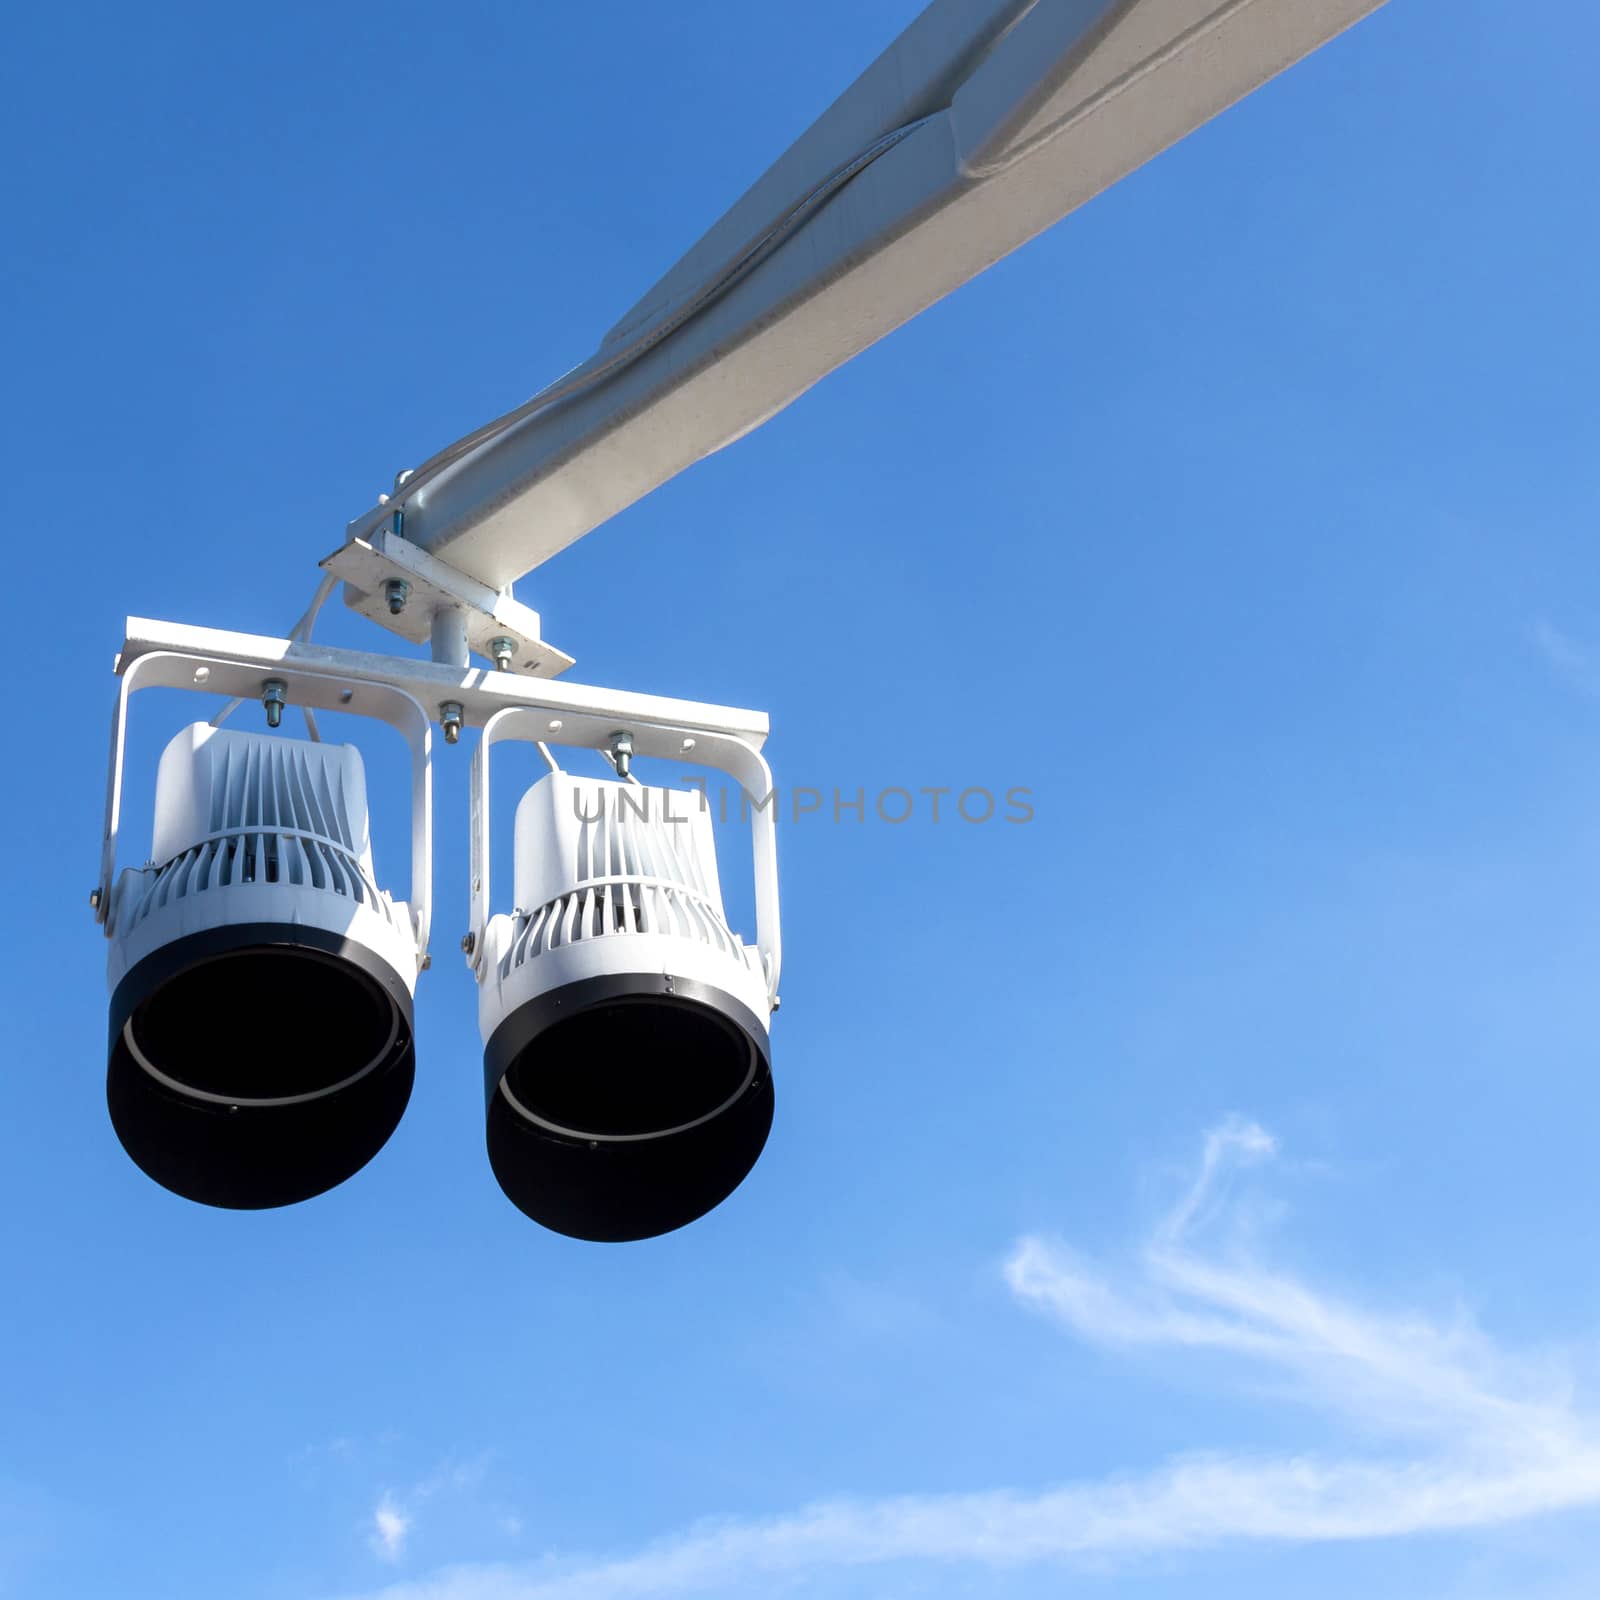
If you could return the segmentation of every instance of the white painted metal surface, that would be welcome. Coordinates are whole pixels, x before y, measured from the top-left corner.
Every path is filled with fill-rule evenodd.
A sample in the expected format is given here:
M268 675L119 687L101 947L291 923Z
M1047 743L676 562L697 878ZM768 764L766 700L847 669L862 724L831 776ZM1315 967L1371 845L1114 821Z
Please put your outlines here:
M505 593L466 576L388 529L380 528L368 539L351 540L320 563L324 570L343 581L346 605L413 643L433 643L441 614L458 616L461 638L452 640L450 659L466 665L469 650L493 662L499 640L509 640L514 645L509 671L535 677L558 677L574 664L573 658L542 640L540 614ZM387 586L392 582L405 584L405 599L398 613L391 610Z
M485 729L474 762L472 929L479 952L488 915L487 748L501 737L605 751L618 731L628 731L636 754L728 772L751 798L756 881L757 940L769 995L775 995L781 954L771 773L759 751L769 732L766 714L716 705L530 678L131 617L116 668L121 677L113 723L97 917L104 924L111 904L120 826L122 774L129 698L139 687L178 687L255 702L269 679L284 683L288 706L351 712L389 722L407 736L413 755L413 855L410 900L416 925L419 961L426 955L431 903L431 716L447 700L461 706L463 724Z
M515 912L489 918L476 968L480 989L480 1031L486 1044L505 1019L534 998L595 978L656 973L705 984L736 999L757 1019L766 1019L772 1005L762 959L730 928L722 902L710 816L699 793L552 772L524 794L515 818ZM475 882L486 882L487 861L474 865ZM538 1123L543 1119L513 1099L521 1114ZM487 788L474 783L475 801Z
M411 810L412 854L408 904L415 947L414 972L426 961L431 918L432 777L430 718L417 699L381 676L351 678L339 671L338 662L290 660L291 649L315 656L327 654L309 646L290 646L288 641L258 641L274 648L267 659L255 661L228 647L253 636L146 622L143 643L136 643L138 619L128 619L128 638L116 664L121 679L113 715L100 875L93 899L97 918L111 937L129 703L138 689L165 687L258 700L268 679L284 684L291 702L317 709L346 710L387 722L405 737L411 752Z
M214 728L195 722L170 741L159 762L150 866L125 869L115 882L106 923L110 989L150 953L174 941L216 929L259 922L322 929L366 946L413 989L420 959L410 908L380 887L371 854L364 766L355 747Z
M351 536L368 538L401 508L406 539L494 589L502 588L676 473L760 424L842 363L1382 4L1382 0L937 0L610 333L595 357L538 397L421 465L389 502L351 524Z
M628 721L635 753L723 771L734 777L750 800L758 962L735 982L729 975L739 965L712 941L694 941L705 948L677 951L679 964L664 968L684 977L700 977L740 996L754 973L761 1004L746 1001L759 1017L775 1006L782 961L773 791L770 769L752 744L689 719L671 723ZM490 751L504 739L598 747L567 718L552 718L537 708L507 708L486 724L472 766L472 912L466 959L482 982L496 982L495 967L509 956L520 931L517 918L491 915ZM519 910L530 913L546 902L548 884L534 867L537 835L556 832L555 870L576 853L574 842L560 833L560 818L543 828L518 822L517 895ZM655 805L693 806L695 819L688 827L705 835L699 854L709 849L710 820L699 793L643 788L633 792L609 783L606 790L656 796ZM581 961L633 960L638 956L612 950ZM699 888L715 890L720 908L713 853L711 875L699 874ZM560 779L571 785L566 775L555 771L541 785ZM597 976L603 965L576 975ZM496 1019L507 1013L494 1002ZM552 973L560 963L552 961L545 965Z
M468 612L463 606L440 606L433 614L430 627L430 648L433 661L438 664L461 669L470 668L471 656L468 634Z
M529 706L566 720L566 744L601 750L617 728L686 728L727 735L758 752L768 735L768 718L761 712L571 683L536 680L482 668L464 668L237 632L134 617L127 619L125 641L116 666L125 677L145 655L172 655L181 659L162 673L172 687L200 687L248 701L258 700L267 677L288 678L291 705L383 716L382 690L391 689L437 716L439 704L448 700L462 705L464 727L481 727L498 711L510 706ZM191 658L207 665L208 679L197 685L182 664ZM641 753L679 758L677 750L638 747Z

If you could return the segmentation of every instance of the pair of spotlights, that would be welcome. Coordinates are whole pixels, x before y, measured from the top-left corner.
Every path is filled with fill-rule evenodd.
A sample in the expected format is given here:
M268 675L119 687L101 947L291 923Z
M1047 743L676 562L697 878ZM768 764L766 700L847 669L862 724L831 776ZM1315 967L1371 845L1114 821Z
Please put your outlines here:
M413 996L427 938L429 783L426 718L417 705L412 903L393 898L374 870L363 763L355 747L192 724L169 743L158 765L151 864L121 872L101 909L110 941L108 1104L126 1153L156 1182L196 1202L247 1210L309 1199L351 1177L385 1145L407 1107L415 1070ZM525 793L515 818L515 912L488 914L488 748L496 737L527 737L515 709L490 720L473 766L473 931L464 943L479 982L490 1165L504 1192L526 1215L580 1239L631 1240L668 1232L711 1210L743 1180L764 1147L774 1111L767 1022L775 959L743 944L725 917L709 816L698 794L552 771ZM121 759L119 722L113 777L112 850Z

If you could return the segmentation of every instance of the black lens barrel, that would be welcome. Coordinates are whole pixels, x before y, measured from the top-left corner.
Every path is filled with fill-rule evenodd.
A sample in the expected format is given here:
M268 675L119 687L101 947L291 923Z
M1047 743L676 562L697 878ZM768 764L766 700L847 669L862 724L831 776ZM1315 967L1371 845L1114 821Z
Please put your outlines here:
M387 1142L410 1100L415 1061L412 998L400 975L367 947L337 934L302 925L251 923L201 932L172 941L138 962L119 982L111 1001L107 1095L113 1126L128 1155L155 1181L185 1198L224 1208L257 1209L292 1204L331 1189L361 1169Z
M517 1007L493 1033L485 1050L488 1154L500 1188L526 1215L557 1232L588 1241L643 1240L681 1227L714 1208L738 1187L760 1156L771 1127L774 1101L767 1031L748 1008L719 988L657 973L595 977L555 989Z

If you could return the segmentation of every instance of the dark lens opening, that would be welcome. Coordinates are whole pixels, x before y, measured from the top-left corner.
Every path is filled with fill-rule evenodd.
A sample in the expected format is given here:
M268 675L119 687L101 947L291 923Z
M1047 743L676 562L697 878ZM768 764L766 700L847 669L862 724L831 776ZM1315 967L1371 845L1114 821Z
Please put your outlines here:
M665 992L659 973L587 979L540 996L506 1017L486 1046L487 1144L492 1169L505 1195L529 1217L558 1233L593 1241L640 1240L673 1231L712 1210L736 1189L756 1164L772 1126L774 1096L763 1028L742 1005L707 985L679 981L676 992Z
M394 1001L370 977L348 962L317 951L282 946L234 951L201 961L172 977L136 1009L129 1023L136 1051L158 1072L184 1086L225 1099L243 1101L280 1099L324 1091L360 1073L385 1052L398 1023Z
M735 1024L711 1009L650 997L636 997L598 1004L553 1024L528 1045L507 1070L506 1087L521 1107L557 1128L593 1138L636 1136L680 1128L712 1114L739 1094L752 1077L757 1063L749 1040Z
M488 1111L487 1146L492 1169L503 1192L525 1215L555 1232L583 1240L611 1242L637 1241L673 1231L708 1213L731 1195L754 1167L770 1131L774 1103L772 1079L764 1068L753 1085L731 1108L689 1130L659 1138L617 1142L584 1141L548 1134L516 1113L502 1094L495 1094Z
M310 928L256 924L189 936L153 953L128 973L113 996L106 1096L114 1129L127 1154L151 1179L186 1199L236 1210L294 1204L331 1189L361 1169L388 1142L408 1103L414 1076L410 995L399 975L371 951L338 935ZM299 1093L313 1096L290 1104L259 1103L285 1100Z

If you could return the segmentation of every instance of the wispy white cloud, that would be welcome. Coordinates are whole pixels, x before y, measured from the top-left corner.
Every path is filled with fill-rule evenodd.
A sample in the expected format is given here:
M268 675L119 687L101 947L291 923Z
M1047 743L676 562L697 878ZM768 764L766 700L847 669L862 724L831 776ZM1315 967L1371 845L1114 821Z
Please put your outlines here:
M402 1511L391 1493L385 1492L372 1512L372 1527L370 1542L375 1552L385 1560L394 1561L401 1556L411 1524L411 1518Z
M402 1557L422 1504L443 1493L460 1496L473 1494L482 1482L488 1458L465 1462L449 1459L400 1494L391 1488L384 1490L372 1512L368 1542L374 1553L387 1562L397 1561Z
M1004 1278L1019 1303L1054 1320L1077 1338L1103 1347L1212 1352L1249 1383L1271 1378L1275 1394L1328 1415L1365 1445L1361 1454L1254 1455L1213 1451L1189 1454L1149 1471L1029 1492L1010 1490L825 1503L773 1518L705 1523L621 1559L462 1566L387 1588L371 1600L609 1600L688 1593L807 1572L901 1561L962 1562L998 1568L1045 1562L1092 1562L1250 1541L1302 1542L1366 1540L1485 1527L1600 1502L1600 1422L1577 1405L1566 1376L1551 1362L1505 1353L1461 1311L1443 1319L1373 1310L1260 1262L1230 1188L1241 1171L1276 1156L1276 1141L1255 1123L1233 1118L1207 1134L1195 1176L1128 1261L1115 1268L1096 1265L1061 1242L1031 1236L1018 1241L1004 1262Z
M1091 1343L1205 1347L1247 1358L1255 1371L1275 1369L1293 1381L1279 1391L1379 1433L1421 1433L1442 1439L1456 1450L1478 1441L1498 1456L1524 1439L1563 1450L1590 1437L1590 1431L1573 1411L1570 1382L1545 1362L1508 1360L1459 1312L1448 1322L1364 1310L1265 1267L1228 1240L1207 1253L1197 1240L1216 1219L1217 1192L1242 1165L1276 1153L1275 1143L1255 1124L1233 1121L1208 1134L1198 1176L1156 1229L1122 1282L1059 1244L1031 1237L1020 1242L1006 1263L1006 1278L1020 1300L1052 1315Z

